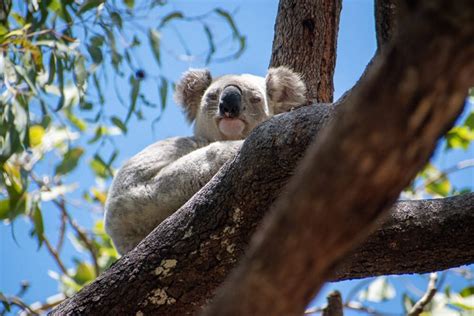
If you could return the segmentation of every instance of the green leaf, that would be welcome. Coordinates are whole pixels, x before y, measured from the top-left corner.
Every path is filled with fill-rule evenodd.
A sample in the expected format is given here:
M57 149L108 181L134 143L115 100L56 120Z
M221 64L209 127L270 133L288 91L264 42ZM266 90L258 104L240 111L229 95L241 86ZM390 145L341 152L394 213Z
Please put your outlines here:
M124 3L128 8L133 9L135 2L134 0L124 0Z
M55 12L59 17L65 21L65 22L70 23L72 22L72 19L65 5L63 5L63 1L59 0L53 0L49 3L48 7L51 11Z
M10 208L10 200L8 199L3 199L5 200L0 200L0 220L4 220L9 218Z
M15 84L18 82L18 78L16 70L14 65L10 59L2 55L1 57L0 55L0 60L3 61L4 66L3 64L4 69L3 70L3 74L6 78L10 84Z
M161 83L159 91L160 95L161 107L162 112L164 110L166 106L166 102L168 93L168 82L165 77L161 77Z
M91 46L100 47L102 46L105 40L104 36L100 35L93 35L90 40L90 44Z
M92 169L96 176L106 179L112 176L112 172L109 167L101 157L97 154L96 153L90 163L91 170Z
M111 14L111 18L114 24L118 26L119 29L122 29L123 25L122 19L120 15L116 12L112 12Z
M86 70L85 64L85 60L84 56L80 55L75 58L74 63L74 77L76 85L80 91L84 92L85 90L85 85L87 80L88 74Z
M463 310L470 311L474 311L474 296L468 296L464 297L460 296L454 296L456 297L452 297L449 303Z
M121 63L123 58L121 54L119 53L117 49L116 42L114 34L113 29L109 29L104 26L104 30L107 36L108 42L108 47L110 48L112 55L112 64L114 68L118 73L119 71L119 67Z
M443 174L440 178L426 186L426 191L430 194L435 194L443 197L447 197L450 194L452 186L451 183L448 178L444 175Z
M81 100L80 105L79 105L81 110L89 111L93 109L93 104L91 102L87 102L83 100Z
M87 52L88 50L90 57L91 55L92 61L96 64L100 64L102 61L103 60L102 51L99 46L89 45L87 47Z
M43 217L40 209L38 205L36 205L33 212L32 218L34 226L34 233L37 237L38 241L38 248L40 248L42 244L44 239L43 236L44 232L44 228Z
M204 24L203 27L208 41L209 47L209 52L206 58L206 62L205 60L206 65L209 64L210 61L212 57L216 50L214 41L213 36L211 30L207 24Z
M6 311L9 312L11 311L11 307L9 303L9 301L5 295L1 292L0 293L0 300L2 303Z
M132 87L130 95L130 104L128 112L126 117L124 123L127 124L133 112L135 111L136 107L137 100L140 88L140 81L135 79L134 76L130 76L130 83Z
M80 147L75 147L77 148L73 148L66 152L62 161L55 169L55 174L58 175L63 175L68 173L75 169L77 167L79 160L83 154L84 153L84 149Z
M474 112L471 112L464 123L464 125L468 127L471 131L474 131Z
M116 126L125 134L127 133L127 128L125 124L117 117L116 116L112 116L111 119L112 123Z
M465 288L460 291L459 293L462 297L466 297L474 295L474 286L469 286Z
M0 23L0 44L1 42L1 37L9 32L9 29L4 25Z
M182 12L178 11L174 11L164 17L159 25L158 29L159 28L161 28L164 26L169 22L174 19L182 19L184 16Z
M66 116L67 118L75 128L82 132L84 132L87 128L87 123L83 120L78 117L72 113L71 108L68 108L66 112Z
M99 99L100 104L104 104L105 100L104 93L103 95L102 87L100 83L96 74L95 72L92 77L93 78L93 82L95 87L96 88Z
M45 130L43 126L39 125L34 125L29 128L29 142L31 147L35 147L41 144L43 139L44 133L45 135Z
M219 15L224 18L231 28L233 32L233 36L236 37L238 37L240 33L239 32L235 23L232 17L229 13L229 12L224 10L220 8L216 8L214 11Z
M19 14L15 12L14 11L11 15L14 19L19 25L19 26L23 26L27 23L26 22L23 17Z
M88 0L84 1L77 12L78 15L80 15L92 9L96 8L101 4L105 2L105 0Z
M149 34L148 32L149 39L153 54L159 66L161 66L161 62L160 43L160 34L157 30L153 29L149 29Z
M229 12L224 10L220 8L216 8L214 11L219 15L224 18L225 21L227 22L231 29L233 34L233 38L238 40L239 42L239 48L238 50L234 55L235 58L239 57L243 52L245 48L246 44L246 40L245 36L241 35L232 17Z
M59 85L60 98L57 106L55 110L56 112L60 110L64 107L65 103L64 83L64 68L63 63L58 57L57 59L57 73Z
M474 130L472 130L467 126L457 126L451 129L446 136L447 144L448 149L452 148L455 149L461 148L465 150L469 147L470 143L474 140Z
M80 262L77 266L75 272L73 276L74 281L78 283L80 285L84 285L94 280L96 276L92 265L88 263L84 262Z
M13 104L14 122L14 126L21 140L27 138L28 134L27 135L28 122L29 120L28 115L29 115L25 108L18 102L15 102ZM18 101L20 100L20 96L18 96L17 99ZM20 150L23 148L17 148Z
M97 126L95 132L94 137L87 142L88 144L92 144L98 141L102 136L102 135L106 134L106 127L102 126Z
M51 54L50 56L49 65L49 69L48 78L46 84L49 85L53 82L55 76L56 70L56 58L54 54Z

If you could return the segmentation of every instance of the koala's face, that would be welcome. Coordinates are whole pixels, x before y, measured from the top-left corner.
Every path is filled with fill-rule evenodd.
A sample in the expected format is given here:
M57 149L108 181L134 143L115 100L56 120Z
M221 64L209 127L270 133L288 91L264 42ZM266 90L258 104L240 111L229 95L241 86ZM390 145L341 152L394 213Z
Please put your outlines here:
M288 110L295 106L305 103L305 97L306 89L304 84L297 74L285 67L271 68L265 78L247 74L239 75L226 75L213 80L208 70L191 70L185 73L176 87L175 100L184 107L189 122L195 120L195 135L213 141L243 139L260 123L274 115Z

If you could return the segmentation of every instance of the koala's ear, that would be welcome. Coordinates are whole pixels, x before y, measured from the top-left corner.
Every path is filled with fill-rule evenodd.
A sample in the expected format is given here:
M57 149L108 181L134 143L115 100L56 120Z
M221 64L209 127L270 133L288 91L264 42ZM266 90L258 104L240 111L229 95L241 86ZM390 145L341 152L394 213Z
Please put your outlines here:
M182 77L176 85L175 89L174 98L176 103L183 107L188 121L191 122L195 119L203 94L212 82L212 77L208 69L191 69L184 73Z
M284 66L282 66L275 68L270 68L265 79L266 83L266 89L269 102L273 107L274 114L276 114L288 111L293 107L304 104L306 101L306 86L300 75L294 72L290 69Z

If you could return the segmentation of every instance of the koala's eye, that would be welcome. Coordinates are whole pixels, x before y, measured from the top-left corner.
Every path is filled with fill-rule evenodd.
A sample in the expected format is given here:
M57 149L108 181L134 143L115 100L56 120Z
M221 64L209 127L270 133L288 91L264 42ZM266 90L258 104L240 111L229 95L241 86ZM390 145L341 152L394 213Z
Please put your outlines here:
M250 98L250 102L253 103L260 103L262 99L260 98L262 97L257 96L253 96Z
M218 97L217 92L211 92L207 94L207 98L210 100L214 101L217 100Z

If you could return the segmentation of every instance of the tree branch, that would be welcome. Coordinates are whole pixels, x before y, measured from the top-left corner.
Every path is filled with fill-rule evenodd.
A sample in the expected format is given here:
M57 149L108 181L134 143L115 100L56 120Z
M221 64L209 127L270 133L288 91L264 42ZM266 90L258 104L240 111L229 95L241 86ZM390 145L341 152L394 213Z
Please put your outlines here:
M382 227L376 231L358 248L339 265L336 272L330 279L334 280L341 280L393 274L425 273L442 270L457 266L474 263L474 240L472 236L474 232L474 192L449 198L429 200L399 201L393 208L388 219Z
M429 283L426 292L420 300L416 302L416 303L413 307L408 314L408 316L416 316L420 315L423 311L426 305L432 300L435 295L437 291L436 285L437 279L437 273L431 273L430 276Z
M335 68L336 58L337 37L339 26L339 19L342 6L342 0L280 0L275 27L275 29L270 67L275 67L283 65L288 66L302 75L308 89L308 99L314 102L333 102L333 76Z
M378 50L383 50L394 36L395 33L398 27L398 13L399 9L398 0L376 0L374 8L375 14L375 21L376 37Z

